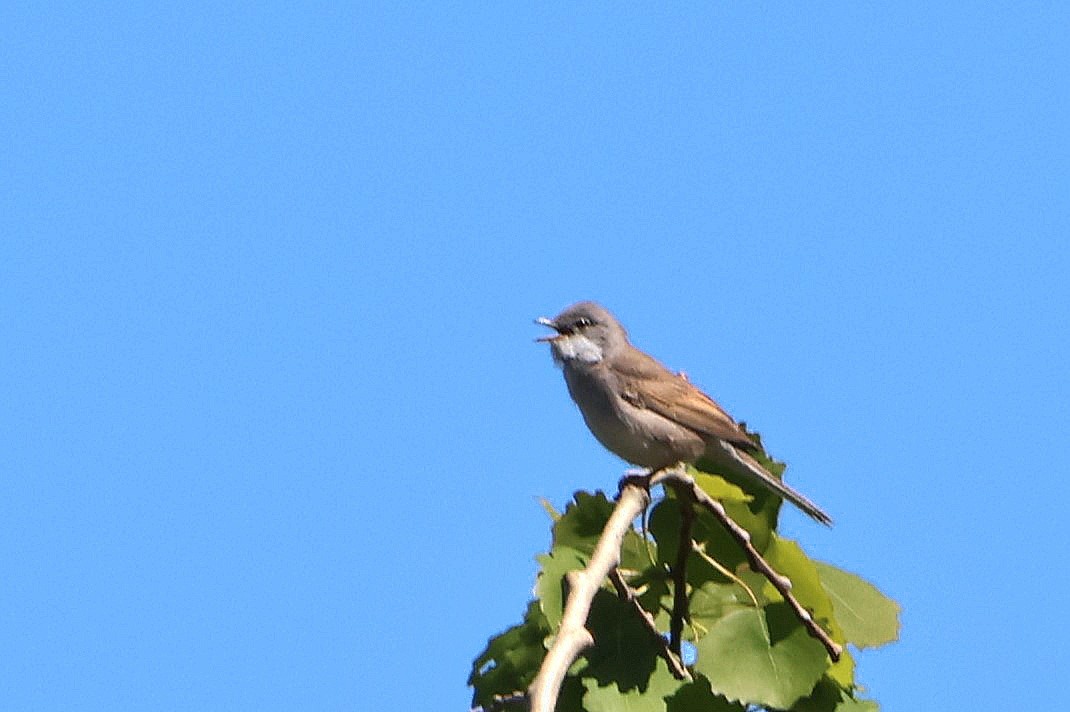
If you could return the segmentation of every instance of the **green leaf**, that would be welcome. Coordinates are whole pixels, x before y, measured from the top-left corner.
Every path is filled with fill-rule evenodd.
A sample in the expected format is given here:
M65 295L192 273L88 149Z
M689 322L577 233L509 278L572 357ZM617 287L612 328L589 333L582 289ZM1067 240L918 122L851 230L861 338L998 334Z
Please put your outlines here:
M808 635L802 626L780 631L775 644L770 637L770 628L762 610L742 609L727 614L711 627L708 633L695 643L698 655L694 668L708 678L714 691L730 699L782 709L790 708L797 700L810 693L829 665L829 661L822 645Z
M825 675L844 690L849 690L853 689L855 685L854 681L855 661L849 651L845 649L842 651L840 659L836 662L832 664Z
M595 678L600 686L615 683L622 692L634 689L646 690L658 660L658 646L649 631L627 603L623 602L615 595L603 589L598 591L593 601L586 625L596 642L583 654L587 664L582 671L582 676Z
M602 491L592 494L580 491L575 493L573 502L568 505L564 514L559 516L553 525L553 539L552 554L564 546L581 553L586 558L592 554L603 531L616 505ZM640 570L650 565L650 556L643 538L633 530L629 530L625 535L621 551L621 567Z
M584 685L582 680L576 677L566 676L563 682L559 693L555 712L587 712L583 703L583 698L586 692ZM525 705L519 712L529 712L531 705Z
M656 556L658 563L667 568L671 567L675 560L679 540L680 528L680 514L679 503L676 499L665 498L654 507L649 517L648 528L656 543Z
M713 498L723 502L731 502L746 503L752 501L754 497L746 493L739 487L730 483L720 476L694 470L692 474L697 485L704 491Z
M820 576L816 563L805 554L796 542L774 535L763 555L776 572L788 577L791 582L791 590L795 597L836 641L842 644L846 642L842 631L836 620L834 608ZM771 600L782 600L781 596L772 584L766 581L763 588L766 596Z
M637 598L644 609L653 614L657 628L664 632L668 630L670 623L670 613L672 605L672 594L667 571L651 568L646 571L644 576L631 580L630 584L639 591Z
M855 699L851 693L842 689L832 680L826 676L817 685L812 694L797 702L791 712L877 712L879 706L873 701Z
M517 692L526 690L533 680L546 653L543 640L552 632L534 601L528 607L523 624L512 627L489 640L486 649L474 662L468 682L474 689L473 704L485 706L492 703L495 695L505 696Z
M664 712L666 705L664 698L680 689L682 682L674 678L660 658L655 669L648 679L644 688L637 687L623 690L616 683L600 686L594 678L585 678L584 682L587 692L583 699L583 705L586 712Z
M697 508L692 530L692 538L704 546L708 553L727 569L734 570L746 561L745 554L716 519L705 510ZM674 498L665 498L655 506L650 516L649 529L656 542L658 563L670 570L675 564L680 532L680 502ZM723 582L728 580L719 572L699 557L691 555L688 562L687 580L694 587L711 580Z
M578 490L574 496L574 501L567 506L565 512L553 525L553 548L569 547L589 556L593 550L615 506L601 491L592 494Z
M644 539L636 530L632 529L626 532L622 542L619 567L624 571L641 572L646 571L656 564L656 544Z
M745 712L746 708L741 704L729 701L725 698L712 692L709 681L699 674L694 681L683 686L673 695L666 700L666 712Z
M815 562L821 581L831 600L836 618L847 641L860 648L879 646L897 640L899 631L899 604L886 597L873 585L856 575L822 562Z
M721 584L713 582L708 582L693 590L689 600L689 610L692 624L701 632L707 632L719 622L727 613L748 607L753 608L752 601L742 587L735 583Z
M576 550L569 547L555 547L552 553L536 556L541 568L536 581L535 592L541 610L552 629L556 630L560 624L563 614L567 593L564 576L571 571L584 568L587 562Z

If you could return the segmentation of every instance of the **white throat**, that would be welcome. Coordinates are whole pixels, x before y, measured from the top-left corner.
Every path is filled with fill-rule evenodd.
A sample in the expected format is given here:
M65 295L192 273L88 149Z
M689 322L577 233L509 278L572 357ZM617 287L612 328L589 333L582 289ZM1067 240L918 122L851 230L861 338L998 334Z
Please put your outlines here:
M585 336L578 334L571 334L554 339L551 343L554 360L561 364L567 361L579 361L585 363L596 363L602 360L604 350L593 341Z

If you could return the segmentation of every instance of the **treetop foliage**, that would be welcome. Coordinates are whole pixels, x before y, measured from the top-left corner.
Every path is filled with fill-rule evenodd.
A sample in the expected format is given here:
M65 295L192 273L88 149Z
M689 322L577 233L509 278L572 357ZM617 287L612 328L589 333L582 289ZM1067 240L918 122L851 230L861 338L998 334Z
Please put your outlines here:
M692 680L677 680L662 657L664 645L607 580L593 599L586 625L595 641L570 668L557 703L558 712L687 712L694 710L725 712L761 709L806 712L858 712L878 710L876 702L861 699L853 658L847 648L835 663L824 646L810 634L774 586L765 577L751 569L744 551L712 514L696 506L686 567L687 612L683 630L683 657ZM779 499L763 492L752 494L719 476L693 468L688 471L701 489L722 503L730 516L747 530L755 547L777 572L790 578L792 594L836 643L858 649L883 645L897 639L899 606L859 576L810 558L797 543L776 533ZM551 550L538 556L540 571L522 622L494 637L474 662L469 684L474 687L474 704L485 709L523 710L520 696L531 683L561 622L568 594L567 572L585 568L615 505L604 493L577 492L563 514L554 514ZM624 536L619 571L663 636L669 630L674 606L673 568L680 547L681 500L670 489L654 506L644 526L633 526ZM784 466L766 461L779 476Z

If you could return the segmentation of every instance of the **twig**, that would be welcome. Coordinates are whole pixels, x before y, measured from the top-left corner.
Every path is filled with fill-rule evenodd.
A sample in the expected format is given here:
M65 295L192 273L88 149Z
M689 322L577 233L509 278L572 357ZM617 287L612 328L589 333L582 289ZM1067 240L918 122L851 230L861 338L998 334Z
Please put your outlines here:
M752 589L747 585L745 581L719 562L706 553L704 546L696 542L692 542L694 552L698 555L712 567L724 576L738 585L745 591L751 600L756 610L760 607L758 600Z
M594 597L611 570L619 565L623 539L632 522L650 502L649 487L662 473L624 478L621 483L616 506L599 539L590 561L584 570L569 572L566 577L570 590L559 630L534 680L528 690L531 703L531 712L553 712L567 670L583 650L594 644L593 635L584 627Z
M677 657L681 657L682 633L685 621L689 616L689 602L686 583L687 563L691 549L692 537L692 527L694 519L693 500L688 487L674 486L679 500L680 522L678 548L675 562L671 572L673 581L673 606L670 624L670 633L669 648Z
M840 659L843 648L829 637L827 633L814 621L812 616L799 602L791 592L792 585L790 580L773 569L752 544L749 532L729 517L722 504L712 498L696 485L693 478L681 469L665 470L661 479L668 483L678 483L689 488L692 495L701 505L716 516L744 550L752 568L761 573L771 582L806 628L810 635L821 642L834 662Z
M672 651L664 637L658 630L653 615L644 608L639 601L634 590L627 584L618 568L614 568L609 575L610 579L616 590L619 598L630 605L635 613L640 619L658 645L658 654L666 663L670 671L676 679L681 680L691 681L692 677L679 656Z

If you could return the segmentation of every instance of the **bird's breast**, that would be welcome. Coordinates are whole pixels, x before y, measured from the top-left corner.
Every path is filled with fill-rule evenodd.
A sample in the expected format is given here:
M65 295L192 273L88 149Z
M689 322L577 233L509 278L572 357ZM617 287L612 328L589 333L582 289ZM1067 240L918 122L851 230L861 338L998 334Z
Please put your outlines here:
M700 436L684 427L651 411L633 406L620 397L616 390L616 380L606 364L580 365L565 363L563 370L570 395L578 406L588 427L603 446L621 458L633 464L654 468L666 467L681 461L690 461L702 454L705 444Z

